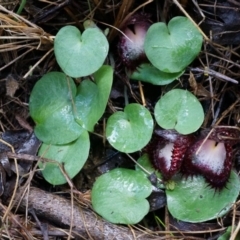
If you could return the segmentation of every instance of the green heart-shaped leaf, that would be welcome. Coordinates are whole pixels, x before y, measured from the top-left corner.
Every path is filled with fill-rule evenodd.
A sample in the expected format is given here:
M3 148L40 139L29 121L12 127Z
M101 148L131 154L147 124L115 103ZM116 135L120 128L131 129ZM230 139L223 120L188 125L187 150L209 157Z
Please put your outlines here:
M92 204L95 211L107 220L113 223L126 224L136 224L148 213L149 209L149 204L146 199L150 194L152 190L152 186L150 182L145 175L141 172L137 172L133 170L117 168L99 177L95 183L92 189Z
M156 68L150 64L145 63L143 64L142 64L134 71L130 77L132 79L150 83L156 85L165 85L169 84L179 77L185 72L183 71L179 73L169 73L163 72Z
M175 184L174 190L166 190L167 198L167 202L168 208L173 217L180 220L190 222L201 222L206 221L220 217L226 214L230 209L235 202L239 194L240 188L240 181L238 175L232 170L230 178L225 188L224 188L219 192L209 187L202 176L198 176L190 177L186 179L178 175L174 178Z
M184 17L176 17L171 19L168 26L164 23L155 23L148 29L145 40L144 47L147 56L150 61L155 67L164 72L175 73L183 71L195 58L199 53L201 49L203 39L199 31L188 18Z
M44 75L35 85L31 93L29 104L30 110L30 114L36 124L36 126L34 130L37 137L41 140L46 143L53 144L63 144L68 143L74 140L79 137L83 130L83 128L78 124L75 121L72 110L73 100L76 94L76 87L72 79L64 74L59 72L51 72Z
M166 93L163 97L162 96L155 106L154 114L157 122L162 128L167 129L176 129L179 133L184 134L188 134L194 132L199 129L204 119L204 114L202 106L198 100L193 94L186 90L178 89L174 89Z
M57 34L54 43L54 50L57 62L66 74L72 77L80 77L90 75L96 71L102 66L107 55L108 54L109 46L108 42L104 34L97 28L88 28L84 31L82 35L76 27L72 26L66 26L61 28Z
M94 79L95 83L89 80L84 80L79 86L77 90L77 94L75 103L76 109L75 119L81 126L89 131L93 131L94 126L104 113L107 103L111 89L113 78L113 69L109 66L102 66L98 71L93 74Z
M110 117L107 122L106 133L107 138L110 144L116 149L122 152L131 153L139 150L143 148L150 140L152 135L153 129L153 120L149 111L144 107L139 104L132 103L126 106L123 112L116 112L112 115Z
M77 140L66 145L52 145L42 144L38 154L40 156L57 161L61 164L65 172L71 180L79 171L80 171L88 158L90 145L89 136L88 132L84 130L83 132ZM39 166L42 170L43 177L47 181L53 185L58 185L66 183L67 181L65 177L60 169L58 164L49 162L45 163L39 162Z

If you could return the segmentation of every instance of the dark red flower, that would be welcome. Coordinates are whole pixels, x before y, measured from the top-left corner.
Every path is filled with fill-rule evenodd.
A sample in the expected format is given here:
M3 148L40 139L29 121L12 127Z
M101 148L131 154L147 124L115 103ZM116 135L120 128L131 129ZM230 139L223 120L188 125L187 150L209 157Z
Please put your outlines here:
M130 69L135 69L138 65L146 60L146 57L144 49L144 42L146 33L151 24L149 20L149 16L146 14L142 13L138 13L133 15L126 21L125 26L122 30L123 34L120 36L118 44L118 49L119 55L124 65L126 66Z
M173 130L157 130L154 138L147 148L147 150L154 166L157 169L162 173L164 180L170 180L179 170L186 177L192 176L200 174L204 176L209 185L215 189L220 190L225 187L231 172L233 160L233 145L239 142L239 131L233 128L217 127L210 131L203 131L201 137L196 138L192 135L182 135Z
M210 135L195 142L188 150L185 155L183 162L181 172L186 176L200 174L204 176L209 185L215 189L220 190L225 187L230 175L232 167L233 157L233 151L232 146L238 141L239 137L239 132L234 129L222 128L214 128Z
M168 180L172 178L181 168L181 166L185 153L188 148L192 143L193 139L193 135L182 135L178 133L174 130L156 130L157 135L151 143L149 144L148 149L149 154L155 168L159 170L162 174L164 180Z

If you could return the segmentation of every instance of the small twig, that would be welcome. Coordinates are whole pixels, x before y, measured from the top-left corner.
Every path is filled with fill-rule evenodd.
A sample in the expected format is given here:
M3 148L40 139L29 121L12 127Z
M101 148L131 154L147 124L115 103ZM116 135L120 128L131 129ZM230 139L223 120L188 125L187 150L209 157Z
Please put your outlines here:
M214 95L213 91L212 80L211 76L208 77L210 91L211 99L211 109L213 119L215 115L214 108L214 100L213 102ZM210 69L209 65L209 61L208 56L206 49L206 44L204 44L205 55L206 57L207 69Z
M70 188L71 196L71 211L70 224L69 228L70 227L69 231L68 240L70 240L72 235L73 225L73 216L74 202L73 191L74 187L72 182L70 178L66 172L64 168L64 166L61 167L63 168L60 168L61 171L67 181Z
M206 18L204 14L200 8L196 0L192 0L193 4L195 5L199 12L202 17L202 19L199 23L198 25L202 25L201 24L205 19Z
M239 105L240 99L237 99L234 103L223 112L222 113L218 120L215 122L215 125L218 125L222 120L225 116L233 110L235 109L233 108L235 108L238 103ZM230 127L229 125L228 127Z
M184 14L195 26L199 31L207 42L210 42L210 40L201 29L195 22L191 17L185 10L182 6L178 1L179 0L173 0L173 1Z
M240 131L240 128L236 126L229 126L219 125L214 127L215 128L226 128L226 127L230 129L234 129Z
M53 50L53 48L49 50L40 60L35 63L23 77L23 79L26 79L29 75L30 74L31 74L34 69L48 56Z
M140 5L131 12L129 13L128 14L122 22L120 26L120 28L124 25L129 18L131 16L140 9L149 4L152 2L153 2L153 0L149 0Z
M223 80L229 82L236 84L238 84L238 81L227 76L215 71L211 69L204 69L204 70L200 68L190 68L191 71L200 72L206 74L204 75L209 75Z
M235 240L239 231L240 231L240 222L239 220L237 227L234 231L229 240Z
M47 162L56 163L60 164L58 162L53 160L41 157L28 154L21 154L13 152L7 152L7 157L9 158L13 158L20 159L28 161L38 161Z
M211 126L214 126L216 123L218 116L219 116L223 101L224 97L223 95L220 100L217 108L213 117L213 120Z
M210 135L211 135L214 130L214 128L212 128L204 139L203 141L198 148L196 152L196 155L198 155L203 146L208 139Z
M31 214L35 220L38 226L41 230L43 237L44 240L49 240L48 232L46 224L42 224L39 220L33 208L31 208L27 210L30 212L28 213L32 213Z
M33 131L33 127L22 117L18 114L16 114L15 117L18 122L20 126L28 131L30 132L28 133L32 133Z
M34 49L32 48L29 49L25 52L21 54L21 55L16 58L15 58L11 61L9 62L1 68L0 67L0 72L4 69L6 68L21 58Z
M234 204L233 209L232 223L231 236L233 235L234 231L235 224L236 212L236 204Z
M94 239L103 239L108 240L113 239L118 240L133 239L133 235L129 228L120 225L112 224L97 216L92 210L82 207L75 203L74 202L73 209L73 218L71 212L72 206L71 201L67 199L52 193L46 192L37 188L31 187L29 194L22 195L22 188L19 189L16 198L16 200L23 196L20 206L19 210L24 210L26 207L26 202L28 202L28 206L31 207L39 218L44 218L51 219L52 222L58 225L65 225L66 227L70 227L71 218L73 221L73 225L74 227L72 235L79 239L89 239L89 234ZM159 239L159 237L155 236L148 231L138 230L134 232L136 239L141 240Z
M13 206L13 202L16 195L17 189L18 189L19 173L18 169L17 160L18 159L14 158L14 162L16 171L16 182L15 184L13 193L7 209L6 210L6 211L2 219L2 222L4 222L7 216L11 210ZM5 141L1 139L0 138L0 142L1 142L7 146L12 150L12 153L15 153L14 147L12 145Z
M135 164L147 174L148 174L150 177L151 173L143 167L132 157L130 156L132 155L126 154ZM163 184L163 181L159 178L157 178L158 182L162 184Z
M142 83L139 81L138 80L139 89L141 97L143 107L144 106L146 106L146 103L143 90Z
M238 1L234 0L227 0L227 1L236 5L240 6L240 3Z
M25 226L19 222L19 218L11 212L8 213L9 219L11 219L11 222L20 229L21 229L21 232L24 233L25 237L27 237L27 239L31 239L31 237L29 233L29 230L25 227L27 226ZM1 203L0 204L0 210L2 213L7 211L7 207L5 206ZM1 224L2 226L1 225L1 230L0 234L2 237L2 231L4 227L5 224ZM6 230L8 230L7 228Z
M50 9L42 13L41 16L38 17L34 19L34 22L38 22L44 19L45 18L47 18L50 14L54 13L60 9L66 6L70 3L70 0L64 0L63 2L59 3Z

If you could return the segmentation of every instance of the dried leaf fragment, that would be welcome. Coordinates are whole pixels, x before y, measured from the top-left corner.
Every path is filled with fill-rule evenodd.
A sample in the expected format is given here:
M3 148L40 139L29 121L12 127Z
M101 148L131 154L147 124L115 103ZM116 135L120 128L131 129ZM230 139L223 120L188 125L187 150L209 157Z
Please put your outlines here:
M14 96L16 91L19 87L19 84L17 80L10 74L9 74L6 79L6 95L7 95L11 97L13 97Z

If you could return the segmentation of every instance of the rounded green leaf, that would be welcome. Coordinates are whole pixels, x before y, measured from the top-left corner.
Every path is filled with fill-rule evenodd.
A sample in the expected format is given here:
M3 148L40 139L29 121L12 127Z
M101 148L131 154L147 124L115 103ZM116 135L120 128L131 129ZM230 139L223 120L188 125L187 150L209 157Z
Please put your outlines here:
M92 191L92 203L94 210L104 218L110 222L114 223L125 224L135 224L142 220L144 216L148 213L149 209L149 204L146 199L150 194L152 190L152 186L150 182L145 175L141 172L137 172L133 170L117 168L99 177L94 184Z
M150 64L145 63L143 64L142 64L134 71L130 77L132 79L150 83L156 85L165 85L169 84L175 80L179 77L185 72L183 71L182 71L178 73L169 73L163 72L156 68Z
M203 39L199 31L188 18L184 17L176 17L171 19L168 26L162 22L153 24L148 30L145 39L144 48L147 56L150 61L155 67L164 72L175 73L183 71L195 58L199 53L201 49Z
M72 79L68 77L63 73L57 72L51 72L44 75L35 85L31 93L29 104L30 114L36 124L36 126L34 130L37 137L41 140L46 143L53 144L63 144L68 143L76 139L82 133L83 129L80 125L76 123L73 114L72 110L73 100L76 94L76 87Z
M43 143L39 151L38 155L46 158L54 160L61 164L64 170L67 174L71 180L82 168L88 158L90 145L89 135L87 131L84 131L77 140L73 142L66 145L48 145ZM50 162L40 162L38 166L42 169L42 173L45 180L54 185L58 185L66 183L67 181L65 177L60 169L58 164Z
M97 71L93 75L95 82L88 80L84 80L79 86L77 90L77 94L76 98L75 103L76 110L75 119L81 126L89 131L93 131L94 126L97 122L102 116L105 110L110 93L113 79L113 71L112 67L108 66L103 66Z
M204 119L204 114L203 109L201 104L198 100L193 94L186 90L178 89L174 89L166 93L163 97L162 96L155 106L154 114L157 122L162 128L167 129L173 129L177 130L180 134L188 134L194 132L199 129Z
M190 222L201 222L206 221L220 217L226 214L230 209L235 202L239 194L240 188L240 181L238 175L232 170L229 181L224 189L220 191L216 191L208 186L203 177L201 176L188 177L187 180L177 175L174 179L176 183L174 190L166 190L167 198L167 202L168 208L173 217L180 220Z
M108 54L109 46L108 42L104 34L97 28L88 28L84 31L82 35L76 27L72 26L66 26L61 28L57 34L54 43L54 50L57 62L66 74L72 77L80 77L90 75L96 71L102 66L107 55Z
M150 141L153 131L153 120L150 113L146 108L139 104L133 103L126 106L123 112L119 111L110 116L107 122L106 133L107 138L110 144L116 149L122 152L130 153L137 151L141 149Z

